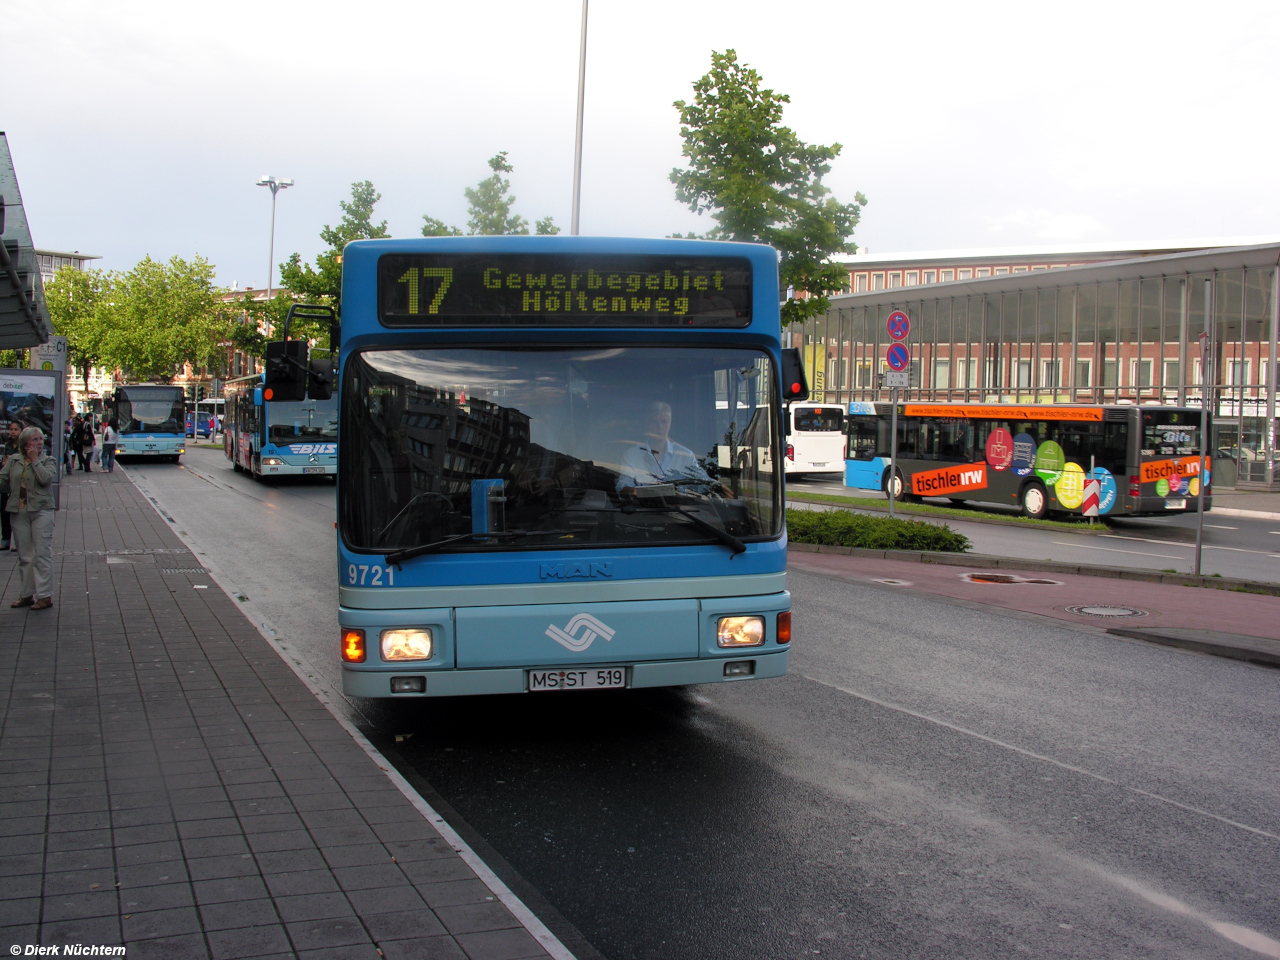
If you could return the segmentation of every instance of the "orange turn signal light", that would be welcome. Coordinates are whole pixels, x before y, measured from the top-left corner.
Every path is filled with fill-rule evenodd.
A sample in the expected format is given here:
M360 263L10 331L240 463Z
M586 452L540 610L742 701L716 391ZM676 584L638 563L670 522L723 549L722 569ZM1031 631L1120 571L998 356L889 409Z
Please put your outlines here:
M363 663L366 659L365 632L359 629L344 629L342 633L342 661L352 663Z
M272 400L274 395L273 389L270 387L266 387L263 391L263 400Z
M777 642L780 644L788 644L791 640L791 610L777 614L776 629Z

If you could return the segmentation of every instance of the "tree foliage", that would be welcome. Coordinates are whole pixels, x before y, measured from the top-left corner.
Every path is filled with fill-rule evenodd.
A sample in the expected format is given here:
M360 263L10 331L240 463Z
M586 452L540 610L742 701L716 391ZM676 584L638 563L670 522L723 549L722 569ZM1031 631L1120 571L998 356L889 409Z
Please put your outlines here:
M510 194L510 181L501 175L514 171L507 159L507 151L502 151L487 161L493 173L473 188L465 188L464 193L468 201L468 235L529 235L528 219L511 212L517 198ZM459 236L463 233L459 228L447 225L442 220L423 214L422 236ZM538 235L553 235L561 232L550 215L536 221L535 230Z
M716 222L706 238L772 244L781 254L780 280L782 287L795 289L782 308L783 324L795 323L824 312L829 306L828 294L848 286L847 270L829 261L832 255L857 250L850 240L867 200L859 191L851 204L840 203L821 182L843 147L838 143L827 146L806 144L781 123L783 107L791 98L762 86L759 72L738 61L735 50L712 53L712 69L693 84L694 100L677 102L688 169L674 168L670 175L678 199L696 213L709 213Z
M147 257L126 273L62 268L45 290L55 332L68 337L69 360L88 382L88 369L99 364L122 372L128 379L169 381L184 363L220 369L225 363L225 345L230 339L234 325L213 283L214 266L198 255L191 262L175 256L165 263Z
M320 237L329 247L316 257L315 268L303 262L300 254L295 252L280 267L281 281L298 301L332 304L336 309L340 305L342 272L341 255L346 243L356 240L389 237L386 220L376 225L373 221L373 211L381 196L369 180L352 183L351 201L339 201L344 216L336 227L325 225L320 232Z
M110 275L98 270L81 270L67 266L58 269L53 278L45 287L45 297L56 334L68 337L68 365L79 373L87 391L91 369L103 362L104 339L107 328L105 313L108 302L105 296L111 287Z

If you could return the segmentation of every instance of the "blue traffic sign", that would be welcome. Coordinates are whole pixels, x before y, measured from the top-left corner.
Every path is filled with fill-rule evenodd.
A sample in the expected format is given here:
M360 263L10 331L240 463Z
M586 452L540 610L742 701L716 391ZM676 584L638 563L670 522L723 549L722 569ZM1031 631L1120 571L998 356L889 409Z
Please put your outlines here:
M910 361L910 354L908 349L903 343L894 343L888 349L886 356L886 360L891 369L895 371L901 371L907 368Z
M894 341L906 340L909 335L911 326L909 317L902 311L894 311L889 316L887 322L887 329L890 336Z

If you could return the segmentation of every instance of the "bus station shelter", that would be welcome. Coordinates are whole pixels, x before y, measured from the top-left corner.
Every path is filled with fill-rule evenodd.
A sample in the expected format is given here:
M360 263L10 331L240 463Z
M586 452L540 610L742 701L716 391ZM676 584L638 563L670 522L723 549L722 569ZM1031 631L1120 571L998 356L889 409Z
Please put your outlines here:
M1277 338L1280 321L1280 243L1175 253L992 277L833 296L828 312L789 330L790 346L803 348L815 400L825 403L889 400L889 390L881 385L889 345L888 316L899 309L909 316L909 388L898 392L902 400L1001 403L1094 403L1202 405L1207 395L1214 421L1211 443L1215 487L1280 491L1276 428ZM1203 333L1208 333L1207 364L1201 362Z
M46 342L53 333L52 326L44 298L42 280L6 136L0 131L0 253L0 349L29 348Z

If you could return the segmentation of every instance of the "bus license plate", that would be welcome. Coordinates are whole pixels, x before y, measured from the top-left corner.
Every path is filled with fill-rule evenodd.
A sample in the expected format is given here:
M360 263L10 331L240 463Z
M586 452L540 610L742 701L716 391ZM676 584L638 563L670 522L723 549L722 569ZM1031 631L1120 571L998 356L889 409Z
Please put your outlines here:
M1165 509L1186 509L1186 499L1167 499L1165 502Z
M303 467L303 474L324 474L324 468L322 467Z
M529 670L528 688L530 692L612 688L622 688L626 686L626 671L624 667L611 668L566 669L550 670Z

